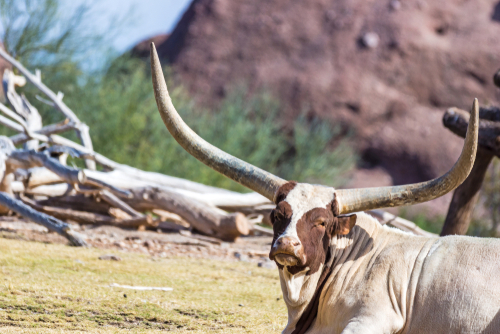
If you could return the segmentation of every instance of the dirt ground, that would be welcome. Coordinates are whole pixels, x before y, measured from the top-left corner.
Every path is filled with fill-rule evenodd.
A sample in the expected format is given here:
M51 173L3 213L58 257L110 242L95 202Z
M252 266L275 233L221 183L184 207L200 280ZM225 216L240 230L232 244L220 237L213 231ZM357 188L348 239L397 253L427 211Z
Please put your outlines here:
M74 225L74 229L85 236L88 243L93 247L103 250L103 255L111 254L119 256L119 252L129 252L140 253L160 258L182 257L232 261L255 262L259 267L270 268L275 268L275 263L268 259L268 255L272 237L268 236L255 236L241 237L235 242L224 242L220 240L186 231L171 231L158 229L157 231L147 231L127 230L112 226L86 226ZM67 244L67 240L58 234L50 232L44 227L15 217L1 217L0 224L0 236L6 238L57 244Z

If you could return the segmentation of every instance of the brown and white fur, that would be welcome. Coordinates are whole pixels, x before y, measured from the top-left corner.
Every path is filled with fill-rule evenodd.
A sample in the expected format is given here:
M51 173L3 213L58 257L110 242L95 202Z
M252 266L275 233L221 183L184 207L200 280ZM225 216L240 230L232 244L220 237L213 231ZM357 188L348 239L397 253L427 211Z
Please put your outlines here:
M333 188L290 182L280 188L276 197L277 206L272 215L274 235L270 258L277 261L284 300L288 309L288 324L282 333L364 333L500 333L500 240L457 236L434 238L415 236L380 224L372 217L363 213L346 216L338 216L338 205Z

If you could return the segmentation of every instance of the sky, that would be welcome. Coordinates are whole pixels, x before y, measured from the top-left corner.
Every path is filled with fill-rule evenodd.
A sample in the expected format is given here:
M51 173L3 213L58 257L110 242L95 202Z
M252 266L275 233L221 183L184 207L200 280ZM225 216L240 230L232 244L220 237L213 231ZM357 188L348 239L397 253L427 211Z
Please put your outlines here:
M100 28L105 29L108 21L115 17L121 17L131 14L131 22L126 31L120 34L114 41L114 45L118 51L124 51L132 47L140 41L158 34L170 32L180 18L191 2L191 0L100 0L96 2L96 8L102 15L102 19L96 21L96 29ZM82 2L73 0L63 0L63 4L70 7Z

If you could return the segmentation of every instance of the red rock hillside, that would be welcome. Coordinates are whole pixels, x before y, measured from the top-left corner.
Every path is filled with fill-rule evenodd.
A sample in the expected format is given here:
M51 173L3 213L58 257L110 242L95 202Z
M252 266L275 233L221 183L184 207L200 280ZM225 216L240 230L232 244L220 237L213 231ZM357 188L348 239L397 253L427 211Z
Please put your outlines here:
M311 112L333 123L354 128L356 135L355 140L364 168L378 168L359 172L353 183L373 186L388 183L398 184L427 180L449 169L459 154L463 141L444 128L441 121L444 110L452 105L469 109L475 96L484 104L500 104L500 90L494 88L492 76L500 66L500 2L487 0L408 0L402 1L328 0L293 1L287 0L195 0L170 36L157 46L161 58L171 63L179 79L204 103L216 103L235 82L245 82L253 89L264 87L271 88L284 104L283 112L290 120L309 105ZM144 43L135 48L136 54L145 53L147 47Z

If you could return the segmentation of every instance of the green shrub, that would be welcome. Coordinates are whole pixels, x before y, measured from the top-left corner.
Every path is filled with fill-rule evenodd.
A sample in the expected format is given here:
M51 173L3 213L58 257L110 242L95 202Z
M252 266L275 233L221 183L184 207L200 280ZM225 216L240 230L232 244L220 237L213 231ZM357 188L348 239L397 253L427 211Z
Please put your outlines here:
M354 166L355 158L353 151L343 139L334 149L328 149L328 145L339 136L339 131L327 123L316 120L309 122L304 118L297 119L291 134L286 134L279 119L279 102L267 93L263 92L247 98L244 87L235 88L216 110L208 110L197 106L183 88L169 83L171 96L178 111L188 125L204 139L223 150L255 165L290 180L320 182L324 184L341 184L343 174ZM113 67L101 81L87 83L84 96L79 94L71 103L90 127L95 149L114 160L146 170L156 171L216 186L237 190L246 189L206 167L183 150L168 133L158 113L146 64L134 59L121 58L122 65Z

